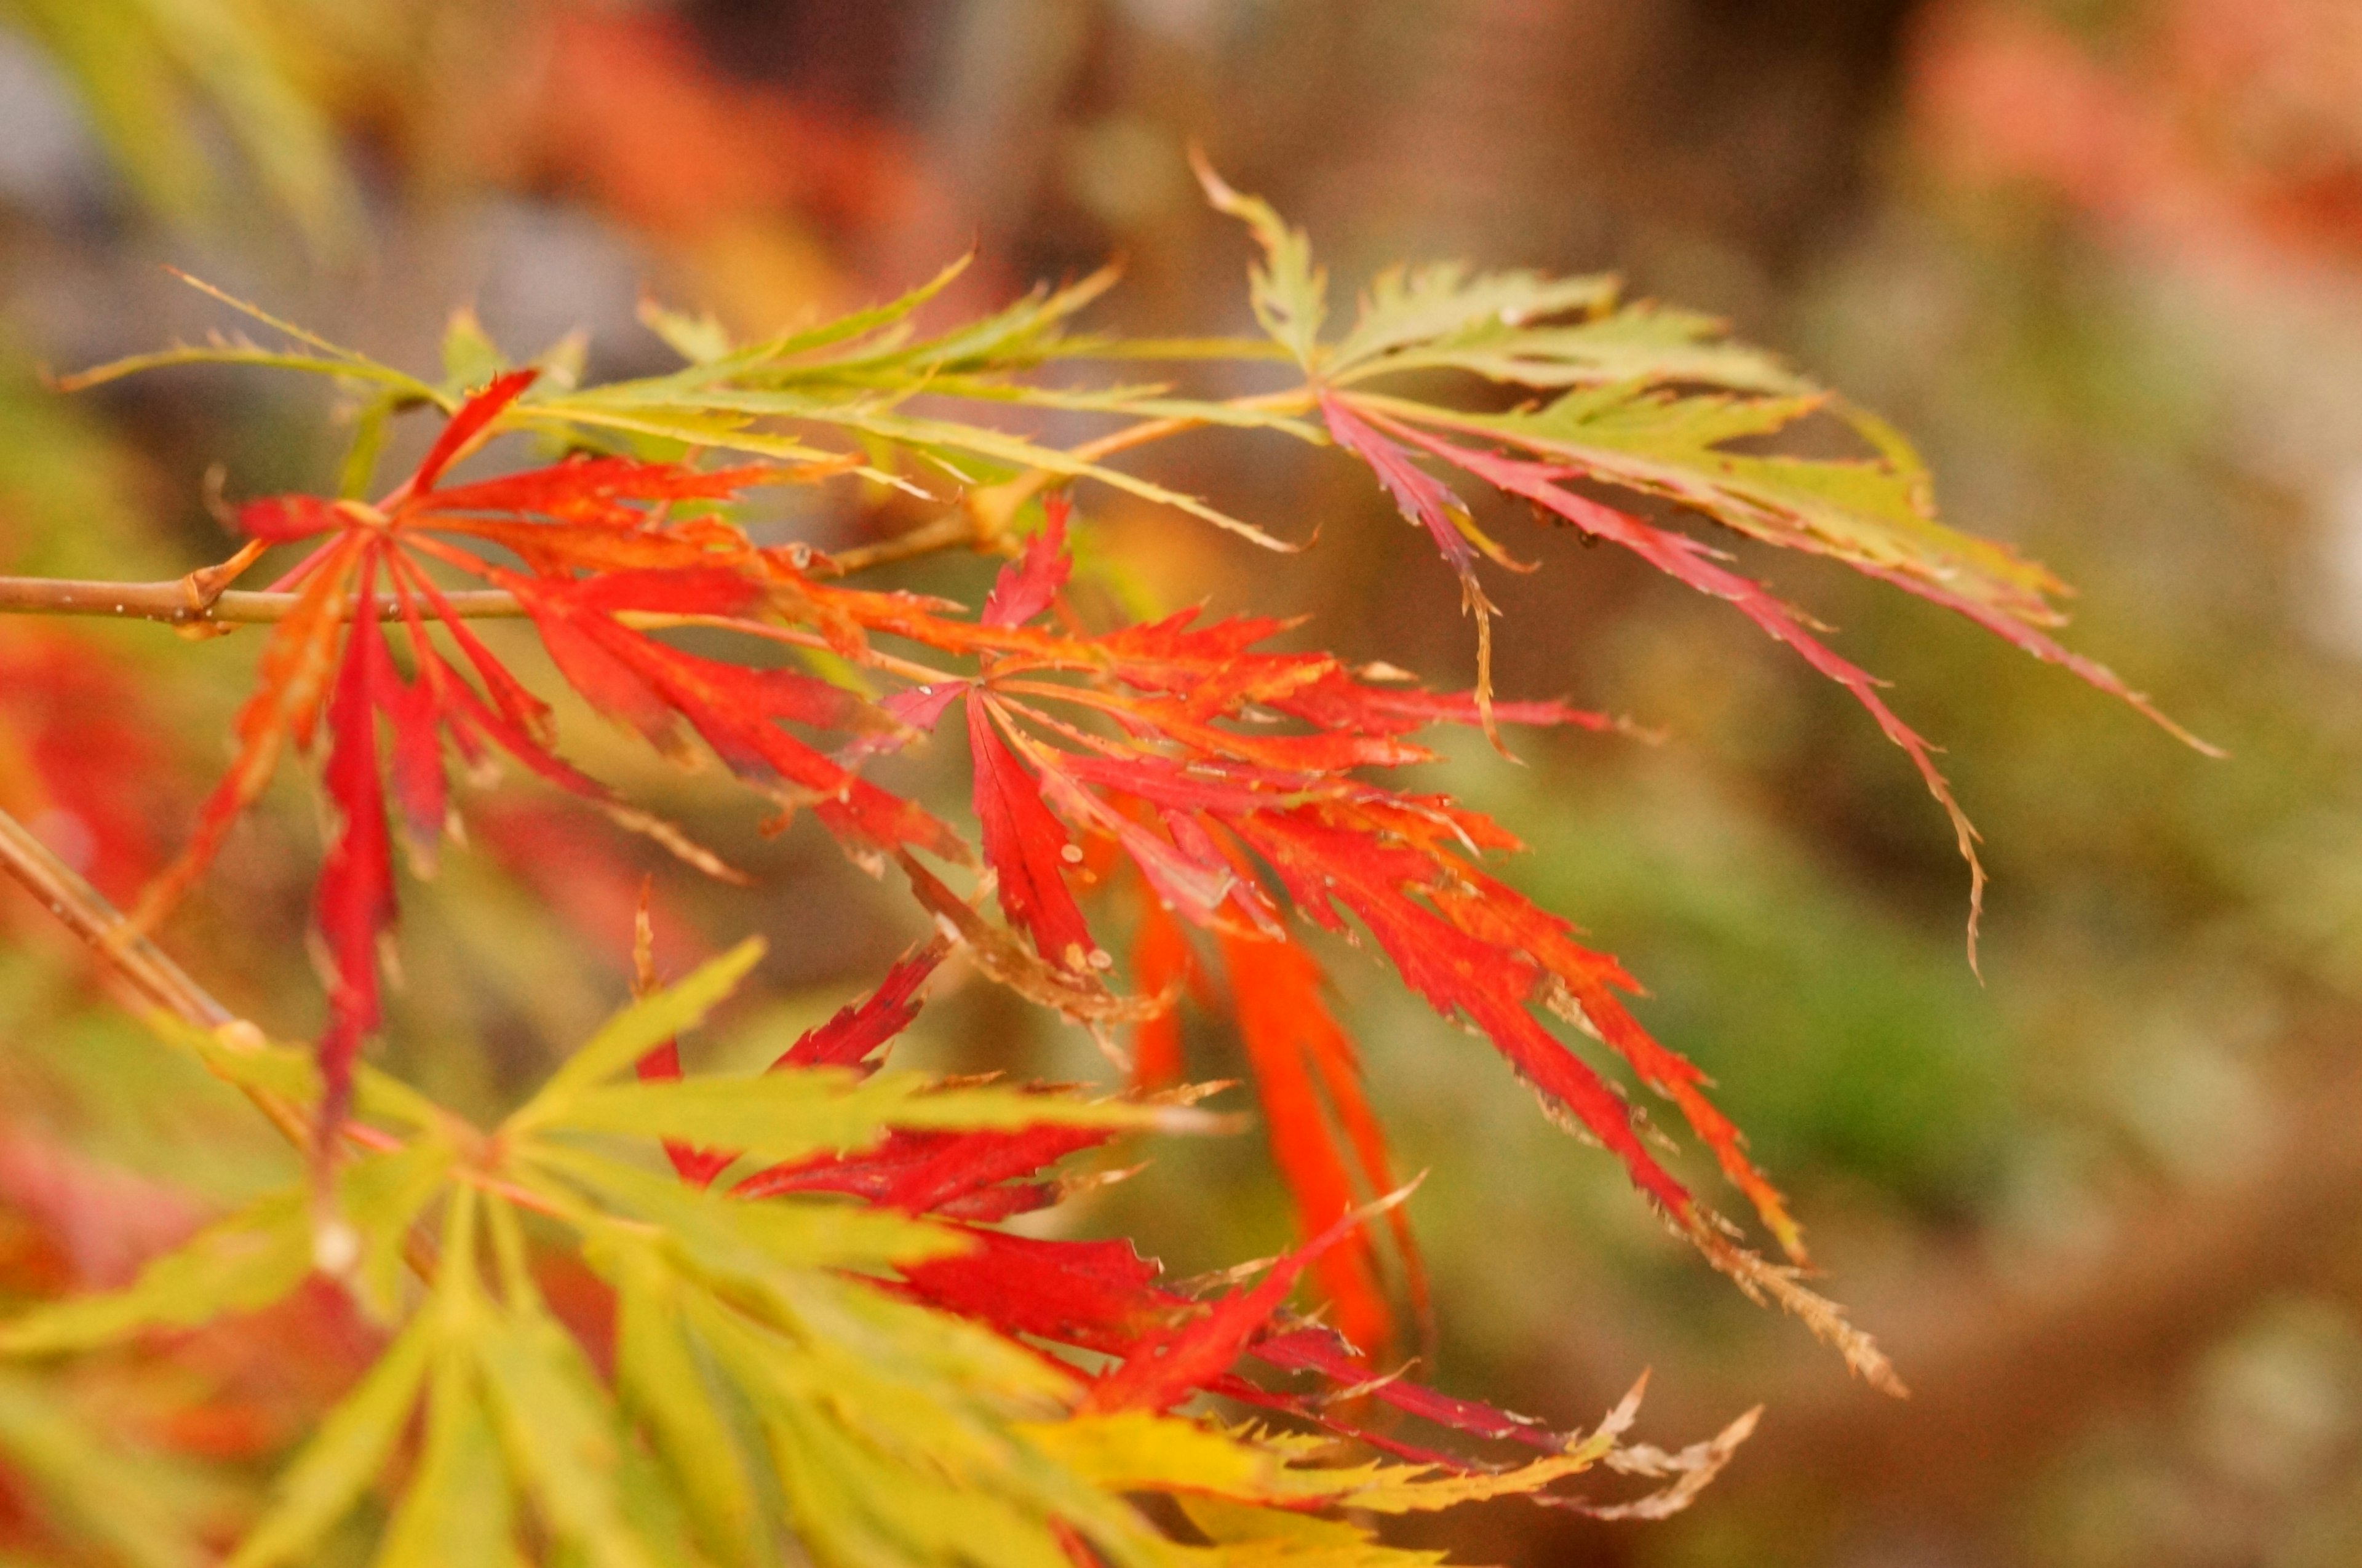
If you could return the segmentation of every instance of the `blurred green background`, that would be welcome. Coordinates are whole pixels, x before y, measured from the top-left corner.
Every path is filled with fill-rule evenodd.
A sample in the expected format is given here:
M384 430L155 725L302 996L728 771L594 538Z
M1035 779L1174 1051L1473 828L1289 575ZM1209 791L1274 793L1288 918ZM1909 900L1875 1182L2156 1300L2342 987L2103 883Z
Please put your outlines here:
M1405 256L1625 273L1634 291L1710 310L1899 424L1925 447L1953 521L2010 540L2081 588L2073 639L2232 756L2208 763L2073 681L1915 602L1785 558L1772 586L1842 628L1839 650L1896 682L1902 714L1938 742L1994 871L1980 985L1964 962L1962 871L1915 778L1851 703L1727 611L1625 561L1501 524L1545 569L1501 586L1500 684L1623 713L1661 738L1545 737L1512 767L1472 744L1439 775L1529 840L1513 877L1643 977L1645 1022L1705 1065L1808 1226L1830 1290L1891 1349L1915 1397L1883 1400L1783 1319L1749 1307L1653 1224L1608 1160L1551 1129L1496 1061L1342 948L1331 966L1406 1168L1433 1168L1412 1209L1436 1275L1438 1380L1571 1424L1654 1367L1642 1435L1674 1444L1764 1401L1762 1430L1694 1509L1670 1524L1604 1526L1510 1505L1419 1527L1464 1558L1527 1564L2335 1568L2362 1551L2362 10L2350 0L0 0L0 570L160 578L227 553L203 491L216 462L233 495L328 482L341 436L322 387L249 373L173 372L61 403L37 378L223 325L169 261L388 359L423 367L455 305L524 352L579 328L595 374L662 362L632 311L643 289L753 331L879 296L975 245L966 304L1120 259L1108 325L1146 334L1244 327L1243 246L1187 179L1187 145L1307 225L1343 285ZM766 1009L793 1018L832 1009L920 930L900 903L805 832L765 842L727 793L658 770L571 712L568 739L763 874L754 895L698 886L548 797L512 785L470 803L470 849L408 887L394 1064L464 1101L512 1093L624 994L631 897L653 871L671 967L752 927L774 937ZM119 897L184 833L253 656L253 638L0 624L0 798ZM1319 548L1276 563L1182 519L1083 496L1110 563L1162 603L1308 611L1322 645L1464 681L1472 655L1454 591L1353 467L1282 446L1201 435L1141 462L1255 519L1323 519ZM258 1179L234 1106L151 1067L31 908L9 895L0 991L0 1275L57 1231L41 1160L117 1165L216 1198ZM316 805L291 775L168 938L230 1003L293 1035L317 1020L301 944ZM1076 1222L1131 1232L1184 1273L1279 1249L1288 1209L1253 1139L1173 1147ZM931 1008L918 1048L936 1063L1098 1071L1081 1039L973 986ZM140 1247L121 1203L42 1265L96 1281ZM823 547L891 521L851 513L806 520ZM1203 1073L1234 1059L1212 1033L1191 1041ZM984 566L930 567L972 590Z

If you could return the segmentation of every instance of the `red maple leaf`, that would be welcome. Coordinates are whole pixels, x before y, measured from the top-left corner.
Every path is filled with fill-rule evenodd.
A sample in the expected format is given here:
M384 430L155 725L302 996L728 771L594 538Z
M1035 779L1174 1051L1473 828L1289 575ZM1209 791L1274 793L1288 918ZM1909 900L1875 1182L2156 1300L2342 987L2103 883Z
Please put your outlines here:
M1411 734L1432 723L1483 723L1487 707L1473 694L1418 690L1390 670L1353 671L1325 653L1273 653L1257 646L1282 626L1256 617L1206 621L1192 613L1096 635L1026 624L1055 596L1063 509L1004 572L984 617L969 623L913 597L803 584L813 614L978 660L973 677L919 667L929 716L965 699L984 851L1011 922L1032 938L1037 959L982 925L970 909L906 856L914 888L939 917L975 944L984 966L1036 999L1086 1019L1139 1018L1196 965L1178 927L1204 927L1256 983L1234 989L1279 1158L1309 1236L1340 1212L1351 1193L1383 1188L1384 1150L1341 1040L1286 944L1286 911L1337 933L1365 932L1410 987L1443 1015L1474 1026L1540 1094L1547 1110L1616 1152L1636 1185L1716 1263L1762 1288L1781 1288L1643 1142L1619 1093L1542 1020L1553 1010L1588 1029L1679 1109L1785 1253L1802 1262L1802 1237L1775 1189L1746 1156L1737 1130L1705 1099L1697 1070L1649 1036L1616 999L1631 982L1613 962L1579 945L1568 927L1477 867L1478 856L1518 846L1497 824L1441 797L1404 793L1370 781L1369 771L1431 759ZM1088 972L1109 966L1067 882L1099 847L1137 869L1173 931L1144 925L1145 964L1129 1012ZM1321 1266L1325 1285L1361 1333L1377 1339L1384 1313L1366 1241L1341 1246ZM1496 722L1602 727L1607 721L1556 702L1492 702ZM1142 1037L1155 1076L1177 1073L1177 1036L1158 1021Z
M1438 459L1504 494L1521 499L1591 537L1614 543L1694 589L1731 603L1770 635L1791 647L1816 670L1847 689L1913 764L1954 827L1959 848L1971 873L1969 956L1973 967L1985 875L1975 847L1978 836L1934 761L1933 747L1897 716L1878 692L1883 682L1838 655L1806 629L1810 622L1756 583L1720 564L1719 552L1683 534L1655 526L1566 487L1566 482L1597 476L1539 437L1528 441L1532 456L1516 456L1445 439L1413 420L1462 429L1451 416L1389 401L1383 406L1353 394L1323 389L1318 402L1331 436L1372 469L1406 516L1425 525L1462 578L1464 601L1480 617L1480 671L1485 663L1486 606L1474 577L1473 547L1513 567L1471 523L1466 507L1448 486L1418 465L1417 457ZM1915 559L1895 566L1844 556L1849 567L1959 613L2038 658L2060 665L2096 689L2125 701L2196 750L2219 756L2219 751L2169 719L2103 664L2070 651L2041 629L2060 620L2043 592L2059 587L2047 573L2008 557L2009 573L1980 575L1974 594L1948 585L1941 573ZM1807 535L1790 528L1777 541L1795 548L1829 553Z
M1088 1352L1106 1359L1083 1396L1086 1411L1164 1410L1207 1393L1295 1419L1416 1463L1470 1475L1492 1469L1485 1461L1417 1446L1350 1419L1360 1399L1453 1433L1563 1454L1585 1438L1514 1413L1438 1392L1397 1374L1374 1375L1364 1351L1332 1329L1291 1315L1285 1303L1300 1277L1355 1238L1380 1207L1397 1207L1404 1194L1338 1215L1301 1248L1242 1273L1262 1277L1219 1294L1195 1294L1164 1283L1160 1266L1123 1241L1041 1239L993 1228L1008 1217L1056 1204L1077 1184L1048 1174L1057 1162L1109 1142L1113 1131L1045 1125L972 1133L890 1132L873 1145L755 1172L734 1186L734 1197L754 1200L793 1193L834 1192L956 1228L967 1249L902 1267L900 1289L917 1300L977 1321L1021 1342ZM941 950L932 946L904 961L873 997L846 1009L781 1057L773 1070L870 1065L916 1010L915 990ZM1629 1397L1603 1430L1619 1431L1632 1418ZM1590 1507L1575 1499L1540 1496L1546 1506Z
M447 469L481 442L535 380L528 370L505 373L459 406L416 471L376 505L289 494L247 504L238 521L258 540L314 546L280 584L298 596L264 651L257 688L236 721L239 749L180 857L150 884L138 919L152 923L210 863L239 813L259 794L289 745L308 748L324 719L330 737L324 778L337 820L315 899L315 920L331 957L330 1015L318 1046L326 1086L320 1125L341 1125L348 1104L352 1060L379 1021L378 945L396 913L388 803L422 856L430 855L448 815L445 743L473 764L496 750L712 871L719 863L554 754L549 708L522 685L468 627L427 568L435 562L509 591L530 616L560 674L595 707L668 751L692 731L734 772L789 805L806 803L838 834L870 848L919 845L957 856L959 841L926 812L875 788L782 725L842 730L896 727L894 720L839 689L794 671L750 668L677 649L626 621L634 615L753 619L766 613L773 586L768 561L734 529L706 515L670 516L668 506L724 502L748 487L811 475L767 466L712 470L620 458L581 458L479 483L443 487ZM380 622L389 614L400 622L410 673L403 675ZM479 546L509 551L526 569L499 566ZM472 682L433 635L438 627L475 678Z
M1327 653L1268 651L1277 621L1183 614L1096 634L1044 618L1070 575L1063 496L971 621L942 601L816 581L799 555L756 548L726 522L686 509L797 473L590 458L450 488L441 477L527 389L523 371L499 380L459 409L417 473L376 506L284 496L246 508L247 526L262 539L318 541L286 580L301 588L238 725L242 748L182 861L155 885L151 911L193 877L291 740L304 746L326 717L328 791L340 819L318 889L318 922L334 963L323 1125L341 1121L352 1058L378 1018L377 944L394 916L389 806L425 842L447 813L443 741L473 760L494 749L660 835L548 748L548 712L469 632L427 569L437 565L507 591L527 613L564 679L601 711L667 751L699 739L741 778L817 815L848 844L894 856L920 900L987 971L1031 998L1095 1023L1154 1018L1193 965L1181 927L1200 926L1219 944L1282 1168L1309 1236L1389 1184L1386 1158L1347 1042L1319 999L1317 968L1287 940L1286 911L1341 933L1358 926L1437 1011L1484 1032L1555 1114L1605 1143L1679 1229L1751 1286L1783 1290L1783 1276L1730 1244L1716 1220L1642 1142L1617 1091L1542 1020L1552 1010L1586 1027L1683 1113L1784 1250L1802 1260L1797 1229L1688 1064L1650 1038L1615 998L1629 980L1477 864L1515 838L1446 798L1387 789L1371 772L1432 760L1414 733L1436 723L1606 725L1566 704L1422 690L1389 668L1351 669ZM1880 705L1868 679L1803 635L1766 595L1705 559L1702 549L1573 497L1547 466L1467 450L1338 402L1331 423L1412 502L1445 505L1400 440L1555 508L1728 598L1855 689L1942 790L1924 746ZM983 860L1012 933L988 922L918 858L967 859L966 845L929 814L859 778L850 765L930 727L963 701ZM1172 930L1151 943L1145 995L1118 996L1105 983L1114 964L1076 896L1092 856L1135 868ZM651 623L724 626L852 657L903 688L874 705L811 677L695 656L648 635ZM1310 1262L1355 1338L1379 1344L1390 1322L1374 1250L1358 1231ZM906 1165L944 1153L919 1140L863 1176L875 1200L905 1198ZM975 661L969 673L881 652L877 637ZM378 623L381 590L403 625L407 679ZM683 1172L710 1181L723 1168L700 1151L675 1152ZM832 756L786 726L848 734ZM1175 1037L1153 1035L1158 1075L1174 1069ZM1398 1225L1398 1249L1416 1297L1417 1262ZM434 638L436 626L464 659L472 682Z

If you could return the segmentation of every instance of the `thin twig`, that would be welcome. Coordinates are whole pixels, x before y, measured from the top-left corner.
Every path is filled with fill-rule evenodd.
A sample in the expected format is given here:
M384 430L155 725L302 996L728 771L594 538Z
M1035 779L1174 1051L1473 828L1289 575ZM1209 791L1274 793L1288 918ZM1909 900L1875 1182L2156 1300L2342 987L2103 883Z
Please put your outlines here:
M212 1032L236 1021L236 1015L212 996L12 814L0 810L0 866L89 947L114 977L140 999L196 1028ZM238 1086L276 1129L300 1148L311 1143L310 1122L300 1109L275 1094L247 1084Z
M92 616L155 622L180 627L270 624L285 619L302 596L289 591L224 591L208 603L191 603L184 580L137 582L0 576L0 613ZM964 512L930 523L889 541L813 559L813 576L832 577L979 540L983 536ZM530 613L507 590L451 591L444 595L454 613L465 619L519 619ZM379 594L373 601L378 620L398 622L404 613L397 597Z
M210 1031L233 1021L234 1015L200 986L151 940L136 933L127 919L12 814L0 810L0 866L78 937L90 945L138 997L195 1027Z
M962 545L980 545L988 537L967 509L961 507L889 539L875 544L848 547L814 559L812 570L818 576L843 575L914 558Z
M178 626L271 624L284 619L301 596L292 592L225 591L208 603L192 603L184 578L148 583L0 576L0 613L98 616L159 622ZM520 617L526 613L506 591L490 590L452 592L448 596L458 613L471 618ZM392 621L402 615L398 601L391 595L375 599L379 619Z
M178 579L144 582L0 576L0 613L99 616L157 622L184 628L274 624L286 618L299 597L292 592L231 591L225 586L260 553L261 541L251 541L232 559ZM836 577L962 546L984 549L999 548L1010 521L1024 502L1068 476L1036 468L999 484L975 491L951 510L893 538L815 557L810 570L817 577ZM1206 420L1175 416L1145 420L1075 447L1066 455L1087 464L1206 425ZM453 613L469 619L521 618L528 613L511 594L499 590L453 591L447 595ZM1287 412L1310 399L1302 388L1231 400L1235 407ZM374 611L380 621L398 620L403 613L395 596L378 596Z
M0 808L0 867L88 946L122 987L138 999L194 1027L213 1033L240 1021L85 880L11 813ZM281 1134L298 1149L309 1148L314 1135L312 1119L283 1097L248 1083L235 1085ZM405 1257L422 1278L432 1279L436 1263L431 1243L414 1231L405 1241ZM346 1135L367 1147L384 1146L375 1129L348 1123Z

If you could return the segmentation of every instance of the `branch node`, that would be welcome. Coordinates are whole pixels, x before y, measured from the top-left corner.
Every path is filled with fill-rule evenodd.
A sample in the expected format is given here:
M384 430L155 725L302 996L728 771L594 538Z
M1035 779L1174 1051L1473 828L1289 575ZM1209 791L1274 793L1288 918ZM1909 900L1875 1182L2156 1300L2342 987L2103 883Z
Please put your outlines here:
M225 561L189 571L181 580L189 619L202 619L231 583L258 559L267 547L267 541L253 538Z

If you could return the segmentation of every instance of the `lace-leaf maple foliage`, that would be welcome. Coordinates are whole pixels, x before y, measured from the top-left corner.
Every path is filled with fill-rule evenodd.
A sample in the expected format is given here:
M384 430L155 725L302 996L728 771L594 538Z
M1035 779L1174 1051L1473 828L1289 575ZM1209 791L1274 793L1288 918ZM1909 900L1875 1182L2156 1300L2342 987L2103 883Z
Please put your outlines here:
M1427 1560L1378 1549L1359 1529L1308 1518L1310 1510L1427 1511L1492 1496L1528 1496L1597 1466L1663 1483L1606 1514L1647 1518L1680 1506L1743 1441L1752 1418L1681 1454L1624 1442L1636 1398L1588 1433L1555 1433L1520 1418L1389 1382L1371 1391L1383 1408L1529 1451L1514 1463L1473 1463L1340 1420L1331 1397L1366 1383L1368 1370L1332 1331L1283 1312L1297 1274L1365 1217L1352 1213L1250 1284L1202 1300L1165 1286L1126 1243L1031 1240L991 1227L1064 1196L1043 1168L1124 1132L1188 1125L1187 1095L1089 1099L1068 1090L951 1084L879 1069L873 1058L915 1011L909 990L944 955L940 942L909 957L877 995L799 1038L758 1077L680 1079L662 1046L727 994L760 953L752 942L620 1014L498 1127L481 1130L370 1069L359 1071L335 1203L353 1234L348 1287L389 1334L368 1371L295 1456L228 1562L243 1568L306 1562L356 1508L381 1513L380 1563L509 1562L522 1518L557 1548L596 1562L774 1562L797 1546L819 1562L1183 1563L1224 1559L1171 1540L1120 1494L1166 1494L1213 1539L1266 1553L1312 1540L1351 1542L1371 1562ZM155 1329L266 1309L298 1289L315 1264L315 1193L301 1180L214 1223L116 1293L62 1300L0 1325L0 1356L34 1360L99 1351ZM309 1054L233 1028L165 1032L226 1077L317 1106L322 1082ZM587 1346L554 1310L533 1258L559 1231L609 1291L607 1319ZM706 1170L659 1176L628 1153L646 1135L736 1146ZM1330 1435L1317 1441L1257 1423L1174 1413L1208 1392ZM436 1240L428 1283L405 1289L403 1266L429 1221ZM1273 1389L1232 1371L1242 1354L1308 1386ZM757 1166L725 1194L708 1184L744 1154ZM407 1484L387 1501L376 1478L406 1452ZM1380 1456L1338 1463L1341 1439Z
M357 400L340 494L270 496L237 509L254 558L287 550L233 763L133 919L148 930L192 889L290 751L317 755L332 813L314 910L330 968L328 1024L308 1055L266 1046L242 1023L175 1036L215 1070L309 1116L313 1176L217 1224L117 1295L61 1301L0 1326L0 1355L55 1357L270 1303L326 1265L389 1330L385 1348L292 1465L232 1562L299 1562L393 1471L378 1561L513 1561L527 1540L599 1562L1001 1562L1402 1561L1346 1519L1506 1495L1642 1516L1685 1504L1749 1424L1676 1454L1621 1445L1629 1403L1591 1435L1563 1432L1375 1374L1424 1290L1405 1198L1305 926L1361 939L1439 1013L1487 1039L1554 1118L1605 1146L1671 1226L1749 1293L1784 1305L1882 1387L1900 1385L1871 1341L1804 1285L1801 1228L1692 1067L1624 1006L1634 980L1498 874L1515 837L1447 796L1390 786L1432 725L1608 727L1599 714L1492 691L1487 569L1522 569L1453 486L1472 480L1726 601L1859 699L1948 812L1981 900L1973 833L1923 742L1860 671L1704 541L1600 498L1620 494L1838 561L1956 611L2172 726L2106 669L2059 646L2046 571L1936 519L1926 476L1899 436L1696 316L1619 300L1610 282L1433 267L1380 276L1339 336L1306 237L1203 170L1209 195L1260 243L1251 300L1269 340L1122 340L1074 330L1104 275L939 331L917 324L956 269L886 304L755 343L653 307L646 320L684 361L669 374L586 387L567 351L514 365L463 314L430 381L219 295L279 340L217 339L86 371L72 386L181 363L241 363L327 375ZM396 835L428 867L458 811L448 764L512 763L722 878L738 872L561 753L551 708L469 628L484 613L525 618L559 678L592 708L672 757L708 753L781 814L812 816L862 864L903 880L941 935L756 1078L682 1077L674 1044L752 962L745 949L621 1015L497 1129L480 1131L364 1066L397 910ZM1292 438L1357 459L1441 555L1478 634L1476 689L1432 691L1394 669L1268 646L1286 624L1253 613L1093 624L1067 596L1075 489L1103 484L1275 549L1273 532L1114 466L1126 449L1209 425ZM1124 1242L1044 1241L998 1227L1072 1190L1053 1167L1123 1134L1199 1126L1175 1018L1184 1004L1233 1013L1302 1246L1226 1293L1176 1290ZM1131 1055L1124 1093L948 1084L875 1069L935 966L953 956ZM843 558L754 541L733 510L766 486L887 485L940 505L938 521ZM1617 1074L1672 1103L1782 1257L1770 1262L1643 1142ZM977 607L844 580L902 556L966 546L1010 558ZM930 734L966 750L969 814L889 791L866 771ZM1284 384L1227 400L1104 377L1110 363L1264 365ZM576 1255L601 1282L604 1328L588 1343L548 1309L535 1258ZM1385 391L1393 376L1452 370L1532 398L1502 414ZM366 501L391 421L417 407L446 420L416 469ZM1584 1505L1547 1487L1596 1465L1667 1483L1636 1501ZM1810 419L1853 431L1853 458L1762 456L1762 438ZM1043 410L1105 418L1109 433L1065 448L1012 431L1011 416ZM551 460L495 478L455 480L454 467L511 432ZM1529 1452L1512 1463L1406 1441L1401 1419ZM1202 1543L1178 1547L1125 1494L1172 1496ZM1327 1323L1286 1309L1308 1275Z

